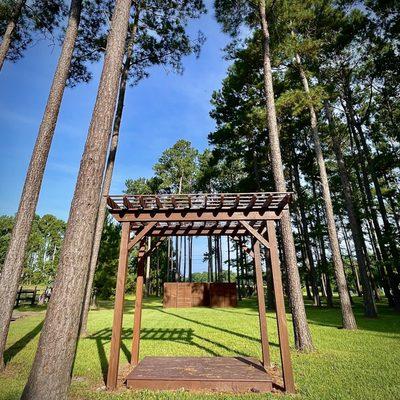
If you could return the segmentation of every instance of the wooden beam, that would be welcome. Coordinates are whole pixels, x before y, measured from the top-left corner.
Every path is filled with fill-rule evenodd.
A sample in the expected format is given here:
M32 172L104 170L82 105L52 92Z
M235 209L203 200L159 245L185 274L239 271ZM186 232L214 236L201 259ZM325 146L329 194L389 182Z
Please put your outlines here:
M114 311L111 342L110 355L107 378L107 388L110 390L115 390L117 383L119 364L119 359L121 343L121 336L123 316L123 312L125 289L128 261L128 246L130 231L130 223L122 223L122 230L119 255L119 260L117 276L117 281L115 298Z
M171 202L174 207L175 208L177 208L178 207L176 199L173 195L171 198Z
M268 195L262 206L262 208L268 208L271 203L272 203L273 197L272 195Z
M230 228L208 228L202 227L193 229L188 227L189 228L154 228L151 232L151 237L158 237L181 236L210 236L215 235L224 236L222 235L230 236L235 235L240 236L249 234L247 230L242 227Z
M107 196L107 204L111 209L115 209L119 210L121 209L120 207L111 197Z
M265 246L270 249L270 245L268 241L257 231L252 227L250 226L248 222L244 221L240 221L240 222L245 228L251 234L260 242Z
M259 319L261 342L263 360L263 364L265 368L270 368L270 356L268 336L267 330L265 298L264 293L263 280L261 263L260 244L256 239L253 247L254 251L254 264L256 275L256 285L257 289L258 309Z
M127 197L128 196L124 196L123 198L123 202L124 206L128 209L133 209L134 207L132 203L131 203Z
M237 193L233 206L233 208L237 208L239 204L240 200L240 197Z
M248 208L252 208L256 202L257 198L258 197L254 194L253 194L249 202L249 204L245 207Z
M164 207L163 206L160 198L158 197L160 196L156 196L155 198L157 207L160 209Z
M136 284L136 288L135 311L134 316L133 337L131 355L131 365L136 366L139 361L140 335L141 321L142 310L143 292L144 271L144 267L146 259L145 253L146 245L146 240L142 239L140 243L140 247L138 255L137 277Z
M140 195L138 199L140 205L144 210L145 206L145 202L144 199L142 195Z
M281 219L281 215L277 215L274 211L265 211L261 210L257 211L220 210L208 211L200 210L174 210L124 210L116 211L110 210L110 212L118 222L130 221L133 222L145 222L149 221L166 222L188 222L211 221L253 221L276 220Z
M290 195L288 194L286 194L281 200L279 203L277 207L277 213L280 214L284 208L288 203L290 198Z
M129 241L128 247L128 251L129 251L148 233L149 233L156 224L156 222L150 222L140 231L139 231L133 239Z
M283 291L281 273L278 250L278 245L276 237L275 226L274 221L267 221L267 228L270 247L270 257L273 280L276 309L278 331L283 378L285 390L290 393L295 393L295 388L290 351L287 325Z

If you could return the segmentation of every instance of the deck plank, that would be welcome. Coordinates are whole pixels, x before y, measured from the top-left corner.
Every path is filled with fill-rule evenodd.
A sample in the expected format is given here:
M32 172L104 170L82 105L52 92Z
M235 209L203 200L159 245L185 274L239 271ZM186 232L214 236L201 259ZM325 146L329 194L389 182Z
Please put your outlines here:
M272 390L272 379L260 362L252 358L238 357L145 357L131 373L126 378L127 387L134 389L167 390L174 390L183 389L196 391L229 392L241 393L250 392L268 392Z

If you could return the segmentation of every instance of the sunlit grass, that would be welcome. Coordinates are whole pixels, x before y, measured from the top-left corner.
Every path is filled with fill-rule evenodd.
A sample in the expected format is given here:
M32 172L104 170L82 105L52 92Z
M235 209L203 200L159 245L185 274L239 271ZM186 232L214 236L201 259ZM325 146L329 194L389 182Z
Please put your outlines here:
M307 312L315 344L318 350L310 354L302 354L292 351L295 377L299 399L400 399L400 318L384 304L379 306L380 317L376 319L363 318L361 305L357 301L355 309L359 330L352 332L340 329L340 309L317 309L307 304ZM203 308L181 309L163 309L159 299L146 299L142 323L141 358L147 355L170 356L228 356L241 355L261 358L257 309L255 300L244 300L237 309L215 309ZM183 392L169 393L134 392L124 389L111 393L104 391L103 376L106 372L111 334L112 306L111 302L102 302L99 310L90 312L89 325L90 337L80 340L74 368L74 376L70 391L72 399L199 399L208 398L223 399L268 398L277 396L256 394L239 396L192 394ZM25 384L34 355L44 314L43 310L12 322L6 356L7 368L0 376L0 399L18 399ZM128 364L131 345L133 318L133 302L130 298L126 303L121 356L121 369ZM268 332L270 337L272 360L279 365L279 353L275 315L271 311L268 315ZM289 320L290 335L292 339L291 325ZM34 310L26 306L25 311Z

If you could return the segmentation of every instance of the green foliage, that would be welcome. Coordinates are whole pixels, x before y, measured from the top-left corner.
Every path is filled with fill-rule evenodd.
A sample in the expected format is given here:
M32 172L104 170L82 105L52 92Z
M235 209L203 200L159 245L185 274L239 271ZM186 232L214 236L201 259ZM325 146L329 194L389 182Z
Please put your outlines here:
M58 264L61 247L66 225L64 221L58 219L54 216L48 214L41 217L35 216L32 227L25 258L22 282L24 284L51 284L54 278ZM0 265L3 266L14 222L14 217L6 216L0 216Z
M180 139L170 149L165 150L153 168L160 181L160 188L169 190L174 193L189 193L193 190L198 170L199 156L199 152L191 146L190 142Z
M12 231L14 224L14 217L3 215L1 216L0 217L0 265L3 266L5 259L8 246L11 236Z
M99 252L97 268L95 273L94 282L94 288L96 288L99 298L108 299L114 294L116 285L116 278L118 265L120 238L120 234L121 230L120 225L115 223L111 217L107 215L103 230Z
M160 179L156 177L151 178L147 179L142 177L137 179L129 179L125 181L126 188L124 192L128 194L140 194L144 195L157 193L159 189L160 183Z
M202 0L191 0L187 1L173 0L167 2L160 0L138 0L133 2L132 13L130 24L129 35L132 34L132 26L135 22L135 16L138 15L137 35L134 39L132 58L129 62L129 78L132 85L137 84L140 80L149 76L150 67L157 65L163 65L165 69L178 73L183 73L182 58L191 54L199 55L201 47L205 40L204 35L200 32L194 37L186 31L187 24L189 20L198 18L207 11ZM90 81L92 75L89 69L89 64L99 61L102 57L105 50L109 24L114 4L114 0L86 0L83 11L68 84L74 87L77 83ZM131 39L128 36L127 43Z
M66 6L63 0L34 0L30 1L26 1L22 8L21 14L18 19L9 50L6 57L10 61L14 62L18 60L22 57L25 50L39 38L46 38L54 41L54 32L59 26L66 14ZM0 38L4 35L7 25L15 14L15 10L18 0L2 0L0 3Z

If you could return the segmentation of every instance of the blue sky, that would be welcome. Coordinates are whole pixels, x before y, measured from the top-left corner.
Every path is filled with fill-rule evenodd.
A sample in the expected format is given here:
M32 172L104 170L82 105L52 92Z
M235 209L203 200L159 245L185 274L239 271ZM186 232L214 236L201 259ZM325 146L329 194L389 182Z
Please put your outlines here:
M200 29L207 38L199 58L189 57L184 59L184 75L169 74L162 67L151 69L151 76L127 92L119 146L111 193L121 193L126 179L152 175L152 167L164 149L171 146L179 139L183 138L191 141L196 148L203 150L207 145L207 136L214 126L213 120L209 117L211 93L219 88L225 75L228 64L223 58L223 49L229 40L215 20L211 1L207 1L208 13L199 20L190 23L189 30L195 32ZM0 124L2 143L0 149L0 214L12 214L16 212L27 168L45 105L60 49L40 40L25 53L24 58L14 64L6 62L0 74ZM91 67L95 78L88 84L83 84L73 89L66 89L47 166L37 209L39 215L50 213L67 220L77 174L96 94L101 63ZM193 256L199 261L202 249Z

